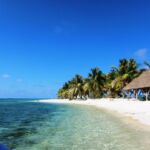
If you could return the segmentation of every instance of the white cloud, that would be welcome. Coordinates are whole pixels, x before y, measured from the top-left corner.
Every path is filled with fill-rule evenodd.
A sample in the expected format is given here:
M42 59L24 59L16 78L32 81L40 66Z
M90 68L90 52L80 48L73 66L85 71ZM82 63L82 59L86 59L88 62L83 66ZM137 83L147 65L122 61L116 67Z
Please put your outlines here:
M145 48L141 49L139 49L135 52L135 56L138 57L138 58L143 60L147 58L146 57L148 52L149 51Z
M3 73L2 78L7 79L11 77L9 74L4 74Z

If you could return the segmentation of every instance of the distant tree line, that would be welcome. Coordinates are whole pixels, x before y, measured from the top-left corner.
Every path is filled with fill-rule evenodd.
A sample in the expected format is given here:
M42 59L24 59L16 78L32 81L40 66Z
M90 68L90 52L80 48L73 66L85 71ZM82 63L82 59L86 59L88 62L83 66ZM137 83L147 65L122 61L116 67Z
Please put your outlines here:
M139 69L139 66L137 62L133 59L121 59L119 62L119 63L118 67L112 67L108 74L104 74L99 68L93 68L86 78L85 78L80 75L76 75L70 80L63 85L62 88L59 89L58 93L58 97L64 99L71 99L69 100L76 99L83 99L92 98L94 99L104 97L112 97L110 98L118 97L122 97L122 89L130 82L135 78L139 76L145 69ZM149 68L150 68L150 64L148 62L144 62L145 65Z

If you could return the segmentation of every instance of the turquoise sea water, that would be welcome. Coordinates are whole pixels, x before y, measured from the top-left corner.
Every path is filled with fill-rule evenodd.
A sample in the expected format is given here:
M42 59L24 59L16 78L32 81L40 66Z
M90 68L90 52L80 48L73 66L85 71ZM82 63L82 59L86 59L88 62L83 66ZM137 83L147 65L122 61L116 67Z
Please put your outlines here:
M53 104L48 104L32 102L24 100L0 100L0 143L4 144L8 147L13 150L150 150L150 136L149 132L142 131L138 128L130 127L109 113L94 107L86 106L75 105Z

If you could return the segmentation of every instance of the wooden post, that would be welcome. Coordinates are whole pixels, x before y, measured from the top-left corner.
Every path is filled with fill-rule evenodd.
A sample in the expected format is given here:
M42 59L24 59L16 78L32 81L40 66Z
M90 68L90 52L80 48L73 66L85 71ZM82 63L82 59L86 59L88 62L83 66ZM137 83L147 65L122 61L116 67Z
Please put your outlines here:
M148 100L150 92L150 88L149 90L148 88L146 96L146 100Z
M136 98L136 90L134 90L134 98Z
M145 96L146 94L146 102L148 99L148 93L147 90Z
M146 89L145 91L146 100L147 102L148 98L150 91L149 89Z

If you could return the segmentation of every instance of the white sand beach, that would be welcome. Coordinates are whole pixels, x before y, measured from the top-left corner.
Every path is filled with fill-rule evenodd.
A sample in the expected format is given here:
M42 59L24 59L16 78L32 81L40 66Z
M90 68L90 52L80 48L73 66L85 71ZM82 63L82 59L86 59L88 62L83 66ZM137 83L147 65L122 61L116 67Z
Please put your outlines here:
M129 116L133 119L135 119L141 123L145 125L150 125L150 101L141 101L133 99L111 99L101 98L103 99L99 99L93 100L89 99L85 101L81 100L73 100L71 101L67 100L55 99L39 100L36 102L49 103L60 103L73 104L77 104L88 105L95 106L99 108L107 109L113 111L115 111L125 116Z

